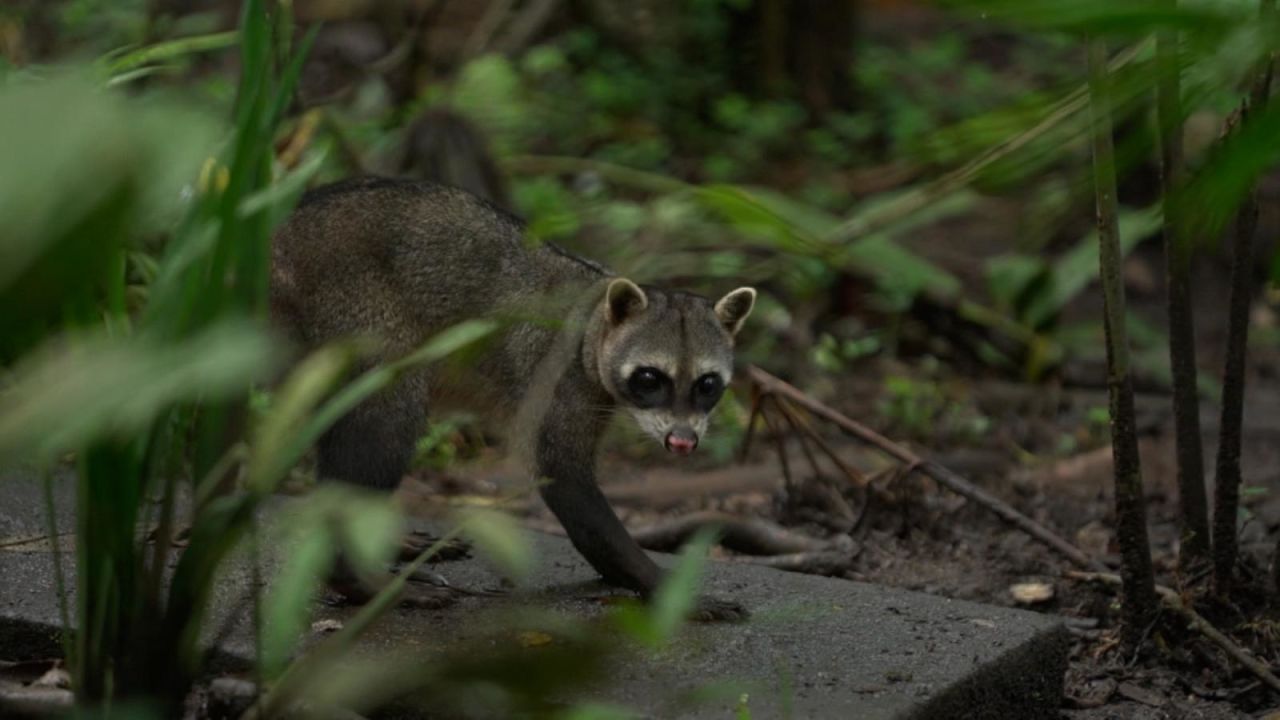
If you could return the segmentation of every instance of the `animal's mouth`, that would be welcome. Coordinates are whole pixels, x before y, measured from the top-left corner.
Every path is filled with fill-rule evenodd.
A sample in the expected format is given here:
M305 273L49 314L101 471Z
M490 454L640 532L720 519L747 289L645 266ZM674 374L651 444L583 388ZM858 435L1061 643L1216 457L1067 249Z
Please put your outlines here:
M696 435L690 435L673 431L666 435L664 442L665 447L672 453L682 456L688 456L695 450L698 444L698 439Z

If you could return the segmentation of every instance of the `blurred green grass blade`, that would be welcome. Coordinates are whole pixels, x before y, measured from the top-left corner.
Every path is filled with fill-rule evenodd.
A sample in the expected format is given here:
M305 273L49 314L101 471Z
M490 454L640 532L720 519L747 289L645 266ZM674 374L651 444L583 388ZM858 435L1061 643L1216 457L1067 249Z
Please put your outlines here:
M976 15L990 21L1010 23L1033 29L1091 33L1117 33L1137 36L1149 34L1158 29L1169 28L1195 33L1220 33L1242 18L1243 2L1185 2L1176 4L1158 0L1039 0L945 0L944 5Z
M422 365L442 359L490 335L498 327L496 322L485 320L474 320L461 323L439 333L410 355L387 365L374 368L362 374L346 385L326 401L299 426L283 449L262 456L260 468L253 473L255 487L264 488L273 486L332 425L370 396L391 385L403 373Z
M734 228L752 238L765 241L768 245L778 250L795 254L819 254L824 250L814 235L807 230L816 221L812 213L805 213L790 222L760 202L750 191L736 186L722 185L699 187L693 195L706 207L718 213Z
M719 532L713 528L702 528L682 547L674 567L668 571L651 599L645 605L633 605L620 608L614 618L624 631L639 642L651 648L658 648L671 640L697 603L698 591L707 555Z
M236 214L242 219L265 211L274 220L283 218L306 190L307 185L323 166L327 158L327 152L320 150L309 154L306 160L291 172L273 183L248 195L240 201Z
M293 538L283 538L277 542L288 543L289 553L265 597L262 606L262 622L261 655L258 659L258 670L264 678L271 679L278 677L288 663L299 639L308 627L309 607L315 598L315 592L332 566L336 549L331 533L324 526L311 528Z
M836 267L858 271L911 295L927 291L942 297L954 295L960 290L960 283L954 276L894 241L892 235L907 232L920 225L967 209L972 204L972 196L962 193L943 198L929 208L846 244L830 243L823 239L831 235L841 224L840 218L819 208L797 202L778 193L760 188L715 185L697 189L694 194L709 208L719 213L737 230L766 243L775 249L793 254L818 258ZM881 198L880 203L892 203L892 199ZM866 211L875 212L875 206Z
M152 340L81 337L50 344L21 363L14 373L13 382L0 395L0 465L24 459L51 460L60 452L103 438L126 438L145 429L160 414L176 403L232 396L243 393L251 382L267 378L275 362L275 351L268 337L258 327L229 321L212 328L178 346Z
M466 511L460 522L466 529L465 533L504 576L519 585L526 581L532 569L534 560L531 547L522 529L511 516L501 512L479 508Z
M294 507L281 508L282 519L270 536L284 558L281 571L272 583L263 606L261 669L265 677L273 680L283 672L308 625L311 604L339 549L355 573L371 577L383 577L403 532L403 522L389 498L384 494L341 485L328 485L298 501Z
M206 627L208 604L213 584L223 561L244 536L251 525L256 502L252 495L242 494L217 496L203 506L193 520L186 550L180 555L170 583L163 617L158 620L164 627L154 636L158 645L148 649L152 659L182 683L189 683L199 671L203 660L203 650L200 645L202 629Z
M101 288L108 259L139 235L156 230L169 222L182 185L192 176L212 136L212 123L182 106L145 98L125 98L114 92L105 92L85 75L59 74L43 82L0 87L0 154L7 166L23 170L0 174L0 213L6 224L4 243L0 243L0 362L28 346L36 334L61 321L66 303Z
M260 88L270 80L269 61L271 26L262 0L244 0L239 21L240 33L240 59L242 66L236 98L235 126L244 135L260 129L251 127L250 120L254 112L252 105L262 97Z
M308 31L299 47L295 50L289 63L281 74L275 97L266 120L273 125L279 122L293 97L294 91L300 78L305 61L309 55L319 31L320 25L313 25Z
M126 85L135 81L162 74L164 72L176 70L176 66L162 65L155 65L138 68L112 76L105 82L105 86L109 88L114 88Z
M288 665L280 679L263 697L257 707L245 715L249 718L277 718L298 699L311 696L308 688L331 674L333 663L347 654L373 623L395 605L408 582L407 578L463 531L463 526L458 525L444 534L413 561L401 569L390 582L375 597L365 604L344 625L342 629L320 643L302 658Z
M374 572L384 570L393 559L404 532L404 522L390 499L385 493L338 486L330 490L334 496L334 514L339 541L346 557L358 572Z
M1177 201L1188 209L1185 216L1193 237L1216 238L1235 216L1241 203L1257 182L1260 176L1280 162L1280 102L1273 100L1263 107L1250 109L1244 119L1215 150L1179 195Z
M718 530L703 527L682 548L675 565L664 578L651 600L649 610L656 641L662 643L668 642L673 637L695 606L708 553L718 537Z
M962 165L927 183L892 196L892 202L878 202L873 205L860 207L823 238L830 243L844 243L877 232L929 208L941 199L973 184L991 172L994 166L1021 162L1026 152L1036 152L1048 136L1062 131L1063 125L1080 122L1080 116L1087 107L1087 87L1081 84L1044 109L1042 117L1025 131L1003 139L980 152ZM1118 72L1135 61L1151 57L1154 49L1152 38L1143 38L1131 47L1116 54L1108 64L1110 70Z
M172 60L196 53L215 51L233 47L240 37L237 30L184 37L161 42L141 48L118 53L109 54L100 61L106 73L114 79L122 74L139 69L143 66Z
M287 451L295 433L304 425L313 409L332 389L349 367L355 354L354 348L349 345L338 344L319 349L303 360L290 374L274 395L272 405L256 431L247 470L248 486L254 491L264 495L273 491L279 480L295 460Z

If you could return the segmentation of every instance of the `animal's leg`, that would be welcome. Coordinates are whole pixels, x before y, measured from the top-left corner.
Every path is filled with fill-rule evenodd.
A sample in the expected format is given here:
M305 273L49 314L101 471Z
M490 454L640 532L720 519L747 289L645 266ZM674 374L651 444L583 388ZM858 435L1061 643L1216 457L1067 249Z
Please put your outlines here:
M395 489L410 464L415 444L426 423L425 394L419 391L424 383L416 378L389 388L368 399L338 421L319 441L319 473L322 479L332 479L363 486L387 490Z
M389 491L396 487L409 466L416 441L425 427L425 382L420 373L370 398L342 418L324 435L319 444L319 473L321 478ZM341 553L329 578L330 588L340 594L346 603L364 604L392 579L390 572L359 573ZM413 606L440 607L453 603L458 593L446 583L432 582L414 582L401 602Z

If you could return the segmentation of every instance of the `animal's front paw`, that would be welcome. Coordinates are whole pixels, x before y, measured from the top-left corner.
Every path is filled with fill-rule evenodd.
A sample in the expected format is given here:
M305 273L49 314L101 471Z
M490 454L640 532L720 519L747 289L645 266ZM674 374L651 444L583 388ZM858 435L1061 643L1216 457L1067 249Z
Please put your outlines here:
M736 602L722 600L707 596L700 596L690 615L690 619L700 622L743 622L750 617L749 611L743 606Z

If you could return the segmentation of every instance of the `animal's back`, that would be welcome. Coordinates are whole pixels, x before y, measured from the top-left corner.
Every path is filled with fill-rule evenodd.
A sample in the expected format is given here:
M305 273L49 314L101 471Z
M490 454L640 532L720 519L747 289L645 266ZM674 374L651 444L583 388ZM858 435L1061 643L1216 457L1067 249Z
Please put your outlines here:
M307 194L289 221L278 231L273 244L272 313L297 335L302 344L312 346L340 337L363 333L379 335L389 342L391 352L407 350L439 330L466 319L528 306L531 299L563 285L584 286L601 276L602 269L547 248L531 251L523 245L521 221L485 201L459 189L415 181L367 177L326 186Z

